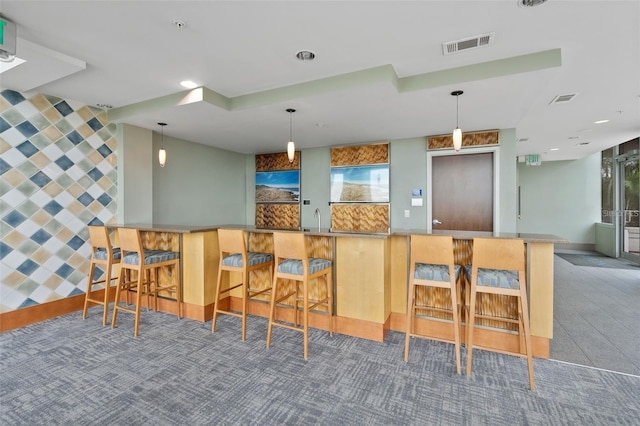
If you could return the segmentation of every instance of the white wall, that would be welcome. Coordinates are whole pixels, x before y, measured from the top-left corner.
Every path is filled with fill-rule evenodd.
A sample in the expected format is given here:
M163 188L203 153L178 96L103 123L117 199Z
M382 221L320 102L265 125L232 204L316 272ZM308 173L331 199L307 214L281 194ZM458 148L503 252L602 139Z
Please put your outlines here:
M600 173L601 163L600 152L583 159L567 161L544 162L539 166L528 166L523 163L518 163L518 177L521 190L521 216L518 222L517 233L532 233L553 234L567 239L574 244L595 244L595 223L600 221L601 190Z

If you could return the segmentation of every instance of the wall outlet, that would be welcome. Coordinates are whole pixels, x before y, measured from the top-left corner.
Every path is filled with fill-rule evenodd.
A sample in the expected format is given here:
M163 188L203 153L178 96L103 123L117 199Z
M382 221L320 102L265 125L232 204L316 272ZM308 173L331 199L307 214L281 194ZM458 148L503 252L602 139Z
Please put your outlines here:
M404 210L404 216L405 218L409 218L410 216L410 210Z

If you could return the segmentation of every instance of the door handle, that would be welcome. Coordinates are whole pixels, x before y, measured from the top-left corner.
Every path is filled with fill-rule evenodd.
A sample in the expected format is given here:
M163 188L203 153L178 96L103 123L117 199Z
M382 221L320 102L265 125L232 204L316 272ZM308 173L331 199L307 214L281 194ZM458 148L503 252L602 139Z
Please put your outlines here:
M433 219L432 224L435 225L439 225L443 223L437 219Z

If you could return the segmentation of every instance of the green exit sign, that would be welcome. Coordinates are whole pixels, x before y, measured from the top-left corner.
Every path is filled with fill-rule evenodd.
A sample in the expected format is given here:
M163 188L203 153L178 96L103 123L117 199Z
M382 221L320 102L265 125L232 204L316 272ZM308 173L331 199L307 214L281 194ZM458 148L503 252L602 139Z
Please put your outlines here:
M536 166L541 164L540 157L539 155L535 154L533 155L526 155L525 159L525 163L528 165L532 166Z
M10 21L3 17L0 17L0 59L11 59L15 56L16 50L16 27L14 23Z

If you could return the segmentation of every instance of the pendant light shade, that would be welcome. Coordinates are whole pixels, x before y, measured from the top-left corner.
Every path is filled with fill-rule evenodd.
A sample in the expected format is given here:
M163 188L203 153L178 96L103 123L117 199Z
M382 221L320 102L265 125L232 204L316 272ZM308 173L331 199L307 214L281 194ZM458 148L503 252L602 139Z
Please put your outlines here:
M462 132L460 128L455 128L453 131L453 146L455 150L455 151L459 151L461 149L462 143Z
M286 110L290 115L290 136L289 141L287 145L287 153L288 159L290 163L293 163L295 156L295 144L292 137L292 114L297 110L293 109L288 109Z
M295 145L293 141L289 141L287 145L287 155L290 163L293 163L295 156Z
M165 167L167 157L167 153L164 147L163 127L167 125L166 123L159 122L161 123L157 123L161 128L161 148L159 151L158 156L158 160L161 167Z
M451 95L456 97L456 127L453 131L452 137L453 139L453 146L455 151L460 151L462 144L462 132L459 126L458 121L459 117L458 110L458 101L459 97L464 92L459 90L451 92Z

